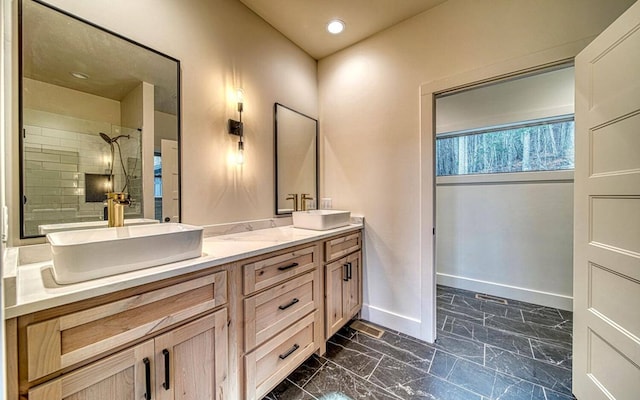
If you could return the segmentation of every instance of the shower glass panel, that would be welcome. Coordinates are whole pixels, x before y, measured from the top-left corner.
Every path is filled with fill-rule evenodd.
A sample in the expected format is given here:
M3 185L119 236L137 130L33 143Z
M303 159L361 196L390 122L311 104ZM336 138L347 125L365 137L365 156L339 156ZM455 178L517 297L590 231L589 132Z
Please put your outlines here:
M97 221L103 219L106 192L113 190L128 192L133 201L131 207L125 207L126 218L142 218L142 208L139 200L142 192L141 165L141 134L138 130L106 123L81 119L34 110L24 109L23 157L24 163L24 222L25 236L40 236L39 226L60 223ZM114 148L112 161L110 145L101 138L100 132L112 138L121 136ZM92 193L87 193L90 188L89 181L94 183ZM96 183L104 187L95 187Z

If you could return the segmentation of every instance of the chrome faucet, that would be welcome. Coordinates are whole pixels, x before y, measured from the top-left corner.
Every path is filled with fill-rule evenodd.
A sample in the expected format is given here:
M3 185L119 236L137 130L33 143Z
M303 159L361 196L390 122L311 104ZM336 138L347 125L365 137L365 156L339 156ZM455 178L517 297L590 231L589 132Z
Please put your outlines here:
M307 200L313 200L313 198L308 194L304 194L304 192L301 196L301 211L306 211L307 209Z
M288 197L286 197L286 200L293 200L293 211L298 211L298 194L296 193L294 194L288 194Z
M108 227L120 227L124 226L124 205L130 205L131 201L127 197L127 193L121 192L108 192L107 195L107 203L108 223Z

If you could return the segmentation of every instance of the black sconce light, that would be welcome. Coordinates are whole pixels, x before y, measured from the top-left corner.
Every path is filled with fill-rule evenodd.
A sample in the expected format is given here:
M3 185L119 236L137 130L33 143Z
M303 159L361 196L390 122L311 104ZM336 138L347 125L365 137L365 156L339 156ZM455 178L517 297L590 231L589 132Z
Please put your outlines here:
M238 147L236 157L236 164L243 164L244 160L243 124L242 120L243 104L243 90L238 88L236 92L237 100L237 110L239 114L239 121L231 119L228 120L228 133L234 135L239 136Z

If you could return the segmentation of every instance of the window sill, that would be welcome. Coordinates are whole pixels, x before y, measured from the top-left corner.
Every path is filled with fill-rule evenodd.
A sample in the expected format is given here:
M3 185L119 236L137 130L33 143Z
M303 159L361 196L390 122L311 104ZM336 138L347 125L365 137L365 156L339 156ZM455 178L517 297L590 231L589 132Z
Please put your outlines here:
M556 171L519 172L508 173L490 174L462 175L436 177L436 186L470 185L481 184L511 184L518 183L522 184L531 183L572 183L574 179L574 170L560 170Z

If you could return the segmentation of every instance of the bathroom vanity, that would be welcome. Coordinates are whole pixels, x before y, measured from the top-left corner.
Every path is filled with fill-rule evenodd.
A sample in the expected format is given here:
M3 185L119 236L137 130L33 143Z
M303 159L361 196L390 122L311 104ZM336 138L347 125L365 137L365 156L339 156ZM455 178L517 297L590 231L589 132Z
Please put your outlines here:
M362 304L362 224L323 231L315 231L285 227L204 238L203 257L68 285L58 285L51 278L47 260L17 267L16 302L5 309L9 399L47 400L84 398L118 400L193 398L198 399L261 399L313 353L324 354L327 339L360 311Z

